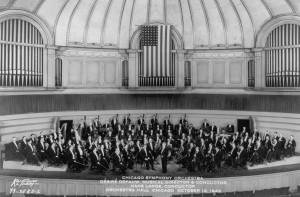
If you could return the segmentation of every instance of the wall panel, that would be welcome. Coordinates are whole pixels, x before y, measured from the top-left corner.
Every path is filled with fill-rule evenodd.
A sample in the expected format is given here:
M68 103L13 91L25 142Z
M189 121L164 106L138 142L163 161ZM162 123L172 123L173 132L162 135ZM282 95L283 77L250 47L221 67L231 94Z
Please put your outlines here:
M292 113L300 113L300 96L286 95L240 95L228 94L224 95L212 94L91 94L87 95L71 94L54 94L52 95L26 95L0 96L0 115L48 112L69 111L115 110L128 110L157 109L192 109L215 110L250 111L281 112Z
M99 85L100 83L100 63L96 61L87 61L86 64L86 82L89 86L89 84Z
M213 83L216 84L225 84L225 61L218 61L213 63Z
M68 64L68 84L82 84L82 78L83 64L82 60L70 60Z
M197 62L197 84L208 84L209 76L208 78L209 74L209 62L199 61L201 62Z
M229 65L229 80L230 84L241 84L242 82L243 74L242 72L243 62L230 62Z

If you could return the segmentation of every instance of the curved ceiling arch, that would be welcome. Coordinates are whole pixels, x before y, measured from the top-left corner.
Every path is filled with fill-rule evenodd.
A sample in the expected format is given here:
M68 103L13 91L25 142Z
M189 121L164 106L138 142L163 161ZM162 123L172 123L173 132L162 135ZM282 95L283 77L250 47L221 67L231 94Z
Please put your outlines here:
M0 3L0 13L7 10L21 10L37 16L48 26L53 33L53 38L57 46L93 46L101 48L111 47L124 49L129 48L129 42L133 33L137 30L140 25L151 23L168 24L172 25L175 30L179 32L184 42L184 49L219 48L235 47L238 48L248 48L255 47L255 39L259 29L269 20L278 16L287 15L300 15L300 0L254 0L121 0L123 1L115 0L2 0Z

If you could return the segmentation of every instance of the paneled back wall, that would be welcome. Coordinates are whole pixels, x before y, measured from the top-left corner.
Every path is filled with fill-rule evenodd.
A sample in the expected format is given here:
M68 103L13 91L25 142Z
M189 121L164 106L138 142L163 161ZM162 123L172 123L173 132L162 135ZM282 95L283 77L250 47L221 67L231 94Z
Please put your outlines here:
M169 109L185 109L212 110L250 111L269 112L300 113L300 96L286 95L244 95L224 94L220 95L216 94L85 94L50 94L48 95L20 95L0 96L0 115L5 115L31 113L51 112L70 111L82 111L105 110L136 110Z

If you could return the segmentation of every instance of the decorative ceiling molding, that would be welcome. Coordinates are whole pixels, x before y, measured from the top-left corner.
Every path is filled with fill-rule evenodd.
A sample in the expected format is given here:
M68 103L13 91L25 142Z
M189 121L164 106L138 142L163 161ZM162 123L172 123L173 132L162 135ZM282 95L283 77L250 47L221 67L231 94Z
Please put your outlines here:
M245 0L240 0L242 4L247 12L247 14L248 14L251 21L254 32L254 36L256 34L257 30L256 25L254 21L253 17L248 7L244 1Z
M228 0L230 3L234 11L236 16L238 19L241 33L242 45L245 46L245 38L244 31L241 18L240 15L239 15L236 7L232 1L233 0Z
M66 43L69 43L70 31L71 26L73 18L74 15L82 1L83 0L79 0L76 5L72 12L71 17L70 15L70 20L69 21L67 30Z
M84 29L85 29L84 33L83 37L84 35L83 41L86 45L87 41L88 29L90 23L91 17L95 9L96 5L99 1L95 0L94 1L94 2L91 7L89 11L89 12L86 22Z
M298 13L297 12L295 8L295 5L292 4L294 3L289 0L285 0L289 7L290 7L294 14Z
M36 6L33 11L33 12L35 15L46 0L40 0L38 4Z
M268 6L266 1L265 0L261 0L261 2L264 6L265 8L268 12L270 16L271 19L274 15L275 15L271 8Z
M205 6L203 2L203 0L199 0L200 3L203 11L204 13L206 24L207 29L209 37L208 43L209 47L211 44L211 29L209 20L207 11Z
M104 36L105 32L104 30L106 26L107 17L110 11L110 8L113 0L110 0L107 6L103 20L102 25L101 33L100 38L100 44L103 45L104 45L104 38L105 38Z
M218 10L222 23L225 34L224 36L225 38L225 46L228 46L229 45L228 40L228 34L227 36L228 31L227 26L226 19L222 10L218 1L218 0L213 1L215 2L216 6L218 9Z

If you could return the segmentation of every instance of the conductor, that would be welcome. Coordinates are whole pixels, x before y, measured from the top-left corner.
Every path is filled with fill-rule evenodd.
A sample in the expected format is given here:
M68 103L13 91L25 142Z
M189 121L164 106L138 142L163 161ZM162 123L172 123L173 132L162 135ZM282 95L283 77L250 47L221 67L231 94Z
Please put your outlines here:
M168 154L168 150L166 146L166 142L163 142L162 144L161 159L162 165L162 169L163 173L166 173L167 171L167 166Z

